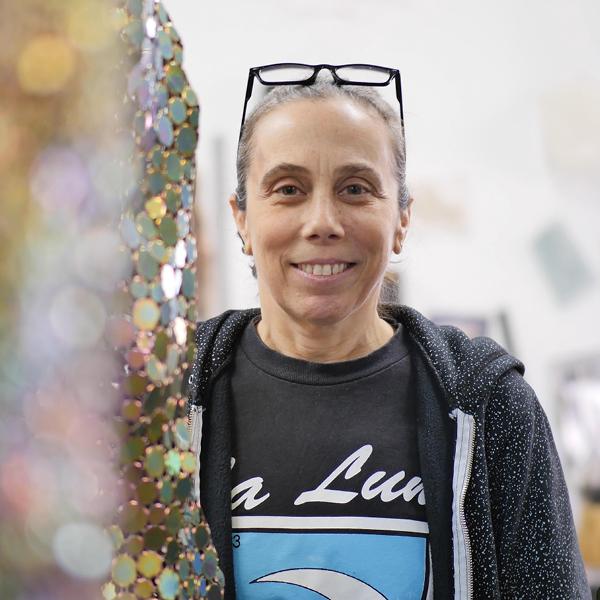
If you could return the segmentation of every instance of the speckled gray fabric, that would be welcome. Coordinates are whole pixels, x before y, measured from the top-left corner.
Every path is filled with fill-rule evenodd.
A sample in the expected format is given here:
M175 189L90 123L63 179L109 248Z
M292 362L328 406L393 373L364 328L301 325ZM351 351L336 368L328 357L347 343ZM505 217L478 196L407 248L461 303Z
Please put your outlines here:
M534 391L524 379L525 366L492 339L483 336L471 340L458 327L438 326L410 306L385 304L386 311L405 326L415 344L417 365L423 364L422 375L434 383L423 388L419 421L420 449L431 536L435 600L454 598L450 519L452 454L457 432L449 413L456 408L474 417L475 442L471 477L465 500L465 517L472 550L473 599L530 599L559 600L591 598L578 546L565 482L548 421ZM228 444L209 435L226 419L228 388L222 383L236 343L246 325L261 309L231 310L199 324L196 335L197 351L190 376L189 403L205 405L209 415L204 427L209 428L207 444L203 502L227 582L232 580L228 491ZM221 378L218 405L213 406L213 384ZM226 598L235 598L233 587L227 583ZM221 429L218 435L227 437L227 430Z

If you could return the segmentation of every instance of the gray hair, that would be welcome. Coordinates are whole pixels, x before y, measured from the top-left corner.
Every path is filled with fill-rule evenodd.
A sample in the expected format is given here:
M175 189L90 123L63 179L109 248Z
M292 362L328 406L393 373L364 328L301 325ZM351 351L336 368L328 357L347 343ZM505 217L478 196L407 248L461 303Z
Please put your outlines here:
M284 103L302 99L310 99L349 98L362 105L374 109L384 121L389 129L393 152L395 176L399 185L398 194L398 204L401 210L407 207L409 202L409 194L406 182L406 163L405 142L399 111L393 109L390 105L372 86L338 86L325 74L320 74L313 85L288 85L274 86L251 112L244 124L238 148L236 165L237 173L236 203L239 209L245 211L247 206L247 192L246 185L249 167L253 152L253 137L258 122L263 116ZM256 266L252 264L252 274L256 279ZM387 277L385 284L391 284Z

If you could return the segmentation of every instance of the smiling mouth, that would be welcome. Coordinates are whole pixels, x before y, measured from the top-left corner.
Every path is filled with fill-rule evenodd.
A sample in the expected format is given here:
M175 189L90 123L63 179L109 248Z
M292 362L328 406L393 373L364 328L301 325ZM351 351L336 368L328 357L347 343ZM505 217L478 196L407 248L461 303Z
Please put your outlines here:
M296 269L302 271L305 275L309 275L313 277L321 277L324 279L328 277L333 277L336 275L340 275L353 268L357 264L352 262L343 270L337 273L331 273L327 275L320 274L308 273L299 267L298 263L289 263Z

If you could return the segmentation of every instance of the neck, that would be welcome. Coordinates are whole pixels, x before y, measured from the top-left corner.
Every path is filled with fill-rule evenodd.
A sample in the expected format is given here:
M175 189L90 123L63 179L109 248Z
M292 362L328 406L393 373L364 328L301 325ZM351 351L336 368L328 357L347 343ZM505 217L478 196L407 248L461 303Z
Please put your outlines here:
M329 323L318 323L297 319L277 307L274 311L261 309L261 318L257 325L258 335L266 346L284 355L312 362L323 363L345 361L362 357L383 346L394 335L394 328L377 314L376 307L365 306L340 320Z

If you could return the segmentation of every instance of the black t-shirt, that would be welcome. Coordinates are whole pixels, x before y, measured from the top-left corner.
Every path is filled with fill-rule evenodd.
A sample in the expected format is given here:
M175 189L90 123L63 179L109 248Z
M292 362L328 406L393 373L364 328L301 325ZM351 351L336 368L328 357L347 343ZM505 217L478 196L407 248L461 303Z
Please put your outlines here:
M235 353L231 380L233 401L232 522L236 594L241 600L340 598L358 600L425 599L430 588L429 540L417 445L415 388L410 358L411 342L402 325L389 319L396 332L385 345L358 359L331 363L317 363L286 356L266 346L257 333L258 316L247 325Z

